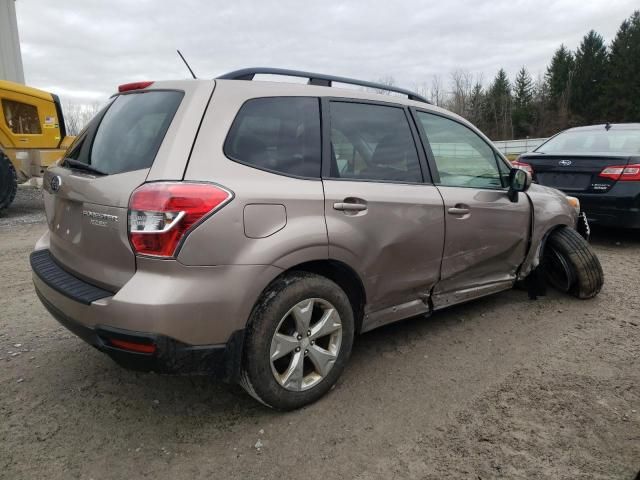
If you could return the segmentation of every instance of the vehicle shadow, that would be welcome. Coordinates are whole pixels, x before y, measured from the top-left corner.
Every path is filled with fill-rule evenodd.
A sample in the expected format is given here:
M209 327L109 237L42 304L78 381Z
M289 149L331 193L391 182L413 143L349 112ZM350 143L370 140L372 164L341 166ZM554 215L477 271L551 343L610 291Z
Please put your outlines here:
M591 234L590 243L596 246L609 247L630 247L640 245L640 230L634 229L626 229L614 227L607 227L591 226L592 231Z
M64 344L73 344L72 352L66 351L57 352L63 365L53 362L43 367L42 378L56 378L62 381L61 385L77 385L77 395L67 405L76 404L75 411L81 408L79 399L85 395L110 405L126 406L126 411L120 411L119 415L163 418L163 422L181 422L188 418L225 428L237 423L241 416L247 422L259 417L265 419L282 415L254 401L241 387L202 376L171 376L129 371L117 365L105 355L89 347L70 334ZM469 329L479 332L494 330L498 324L502 330L516 321L516 316L510 319L504 313L494 317L492 311L499 307L510 312L536 303L529 300L525 291L512 290L446 309L429 317L419 316L385 326L358 336L355 341L350 361L337 389L341 393L329 395L328 402L334 404L344 393L348 397L362 395L367 388L360 378L366 376L368 384L375 384L379 395L391 394L395 386L388 381L391 361L394 370L402 376L410 375L416 370L415 360L425 359L425 352L434 351L446 352L450 345L469 343ZM546 298L553 302L563 296L552 289ZM93 415L107 415L109 408L92 408ZM322 409L323 399L311 408Z

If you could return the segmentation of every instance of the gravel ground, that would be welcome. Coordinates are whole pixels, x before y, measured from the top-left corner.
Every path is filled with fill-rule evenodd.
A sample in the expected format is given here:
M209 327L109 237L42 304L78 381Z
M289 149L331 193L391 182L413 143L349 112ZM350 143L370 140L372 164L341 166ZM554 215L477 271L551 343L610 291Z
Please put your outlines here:
M373 331L358 338L350 364L333 392L314 405L288 415L270 411L249 398L239 387L215 383L203 378L169 377L125 371L57 324L39 303L32 289L27 255L45 228L37 189L21 188L14 206L0 221L0 479L234 478L383 479L595 478L633 480L640 465L640 233L595 231L594 245L606 271L605 289L592 301L579 301L553 292L538 301L529 301L525 292L514 290L441 312L429 319L414 319Z
M21 225L37 223L42 223L46 221L43 204L42 193L41 188L26 184L19 185L15 200L9 208L0 212L0 232L4 233L8 229Z

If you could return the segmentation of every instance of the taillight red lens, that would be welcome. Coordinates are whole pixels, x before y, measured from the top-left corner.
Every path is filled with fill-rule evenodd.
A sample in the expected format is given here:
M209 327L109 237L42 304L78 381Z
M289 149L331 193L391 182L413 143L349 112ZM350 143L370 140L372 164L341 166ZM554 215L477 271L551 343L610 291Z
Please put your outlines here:
M119 85L118 90L120 93L128 91L137 90L143 89L148 87L154 83L153 81L143 81L139 82L133 82L125 84Z
M129 204L129 238L135 253L160 257L173 257L182 240L197 222L226 204L232 199L232 194L224 188L207 183L167 182L146 183L133 192Z
M515 168L519 168L529 172L529 174L533 176L533 169L531 165L524 162L521 162L518 158L518 160L512 162L512 166Z
M629 164L631 165L615 166L610 166L603 169L599 176L603 178L611 179L615 181L640 181L640 164Z

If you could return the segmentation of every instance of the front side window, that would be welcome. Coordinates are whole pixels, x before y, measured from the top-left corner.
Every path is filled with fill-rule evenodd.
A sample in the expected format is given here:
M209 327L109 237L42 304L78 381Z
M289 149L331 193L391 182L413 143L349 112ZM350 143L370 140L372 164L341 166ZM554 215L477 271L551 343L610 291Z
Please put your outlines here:
M42 132L37 110L36 106L12 100L2 99L2 106L5 122L14 134L41 134Z
M499 170L496 155L491 147L479 136L469 128L459 123L441 116L418 111L417 115L432 151L440 178L439 185L461 187L486 188L502 188L501 173L507 173Z
M331 102L330 107L331 137L331 157L330 176L334 178L415 183L422 182L422 176L416 148L406 116L402 108L367 104L340 102Z
M271 97L248 100L241 108L229 132L224 149L226 155L232 159L254 167L288 175L319 178L321 169L320 112L319 99L311 97Z

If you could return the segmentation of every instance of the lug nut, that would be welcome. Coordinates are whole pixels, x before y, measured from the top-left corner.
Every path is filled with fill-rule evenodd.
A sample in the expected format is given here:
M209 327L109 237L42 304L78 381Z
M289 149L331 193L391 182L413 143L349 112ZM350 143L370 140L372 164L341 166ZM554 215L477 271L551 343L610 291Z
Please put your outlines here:
M311 331L309 329L307 332L307 336L310 336L311 335Z
M307 355L309 351L307 350L309 349L305 349L304 354Z
M302 335L298 335L297 338L298 340L302 340Z
M313 340L311 340L310 344L313 345L315 345L315 341Z
M302 349L300 347L296 347L295 350L295 352L298 352Z

